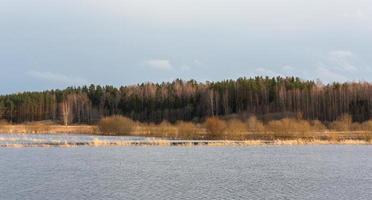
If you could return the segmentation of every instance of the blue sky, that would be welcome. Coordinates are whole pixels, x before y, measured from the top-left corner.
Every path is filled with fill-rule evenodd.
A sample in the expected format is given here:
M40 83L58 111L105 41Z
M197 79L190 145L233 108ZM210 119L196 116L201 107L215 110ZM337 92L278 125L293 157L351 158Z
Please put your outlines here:
M9 0L0 0L0 67L1 71L0 90L1 94L31 90L40 90L87 84L108 84L117 86L150 81L161 82L175 79L218 80L258 75L281 76L293 75L306 79L319 79L324 82L341 81L372 81L372 1L368 0L176 0Z

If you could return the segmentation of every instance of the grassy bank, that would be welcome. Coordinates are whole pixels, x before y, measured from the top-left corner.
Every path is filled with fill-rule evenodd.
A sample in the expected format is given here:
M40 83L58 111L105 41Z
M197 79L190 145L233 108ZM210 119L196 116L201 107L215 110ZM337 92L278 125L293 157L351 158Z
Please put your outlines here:
M368 121L363 123L353 123L350 116L345 115L341 117L336 121L326 124L316 120L311 121L292 118L286 118L279 120L274 120L263 122L252 116L246 120L234 119L226 120L215 117L208 118L202 123L181 122L173 123L163 122L159 124L144 123L136 122L121 116L115 116L102 119L98 127L102 134L111 135L128 135L157 137L171 139L202 140L236 140L240 141L249 140L262 140L269 141L280 140L285 141L294 140L315 141L313 140L326 141L332 141L336 142L350 140L356 140L371 141L372 137L372 121Z
M231 141L281 141L284 143L313 143L319 141L328 141L328 143L341 143L345 141L364 141L368 143L372 140L372 121L360 123L353 123L349 116L343 116L336 121L325 124L315 120L313 121L291 118L286 118L279 120L273 120L265 122L261 121L254 117L244 120L234 119L226 120L215 117L208 118L203 123L181 122L173 123L164 122L157 124L136 122L121 116L104 117L97 125L77 125L65 126L50 122L38 122L13 125L4 123L0 124L0 133L51 133L55 134L62 133L68 133L98 135L117 135L138 136L155 137L165 139L192 140L208 140Z
M37 123L17 124L0 124L0 133L9 133L30 134L30 133L37 134L60 134L64 133L71 134L99 134L99 130L97 126L93 125L73 125L67 126L56 124L43 123L39 123L35 122Z

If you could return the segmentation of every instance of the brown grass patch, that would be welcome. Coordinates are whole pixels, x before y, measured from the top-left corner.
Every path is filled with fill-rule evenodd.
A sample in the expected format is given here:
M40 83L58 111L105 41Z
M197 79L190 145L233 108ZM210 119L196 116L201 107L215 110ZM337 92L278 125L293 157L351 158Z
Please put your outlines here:
M100 120L100 122L98 124L99 129L103 134L114 135L130 135L135 126L135 123L130 119L126 117L120 116L112 116L110 117L106 117Z
M204 126L206 128L207 132L207 139L219 139L223 138L225 129L227 128L226 122L222 120L217 117L210 117L205 121Z

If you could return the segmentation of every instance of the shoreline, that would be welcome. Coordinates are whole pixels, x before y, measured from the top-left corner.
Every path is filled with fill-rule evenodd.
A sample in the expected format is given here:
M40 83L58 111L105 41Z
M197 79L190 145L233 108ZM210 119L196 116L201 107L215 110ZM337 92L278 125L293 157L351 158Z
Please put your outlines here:
M163 147L239 147L262 146L290 146L313 145L372 145L372 141L358 140L342 140L338 141L330 140L308 139L277 140L205 140L177 140L153 138L146 138L143 140L129 140L111 139L119 136L110 136L110 139L106 138L102 139L92 136L92 140L78 141L69 141L61 139L57 140L27 138L27 133L25 138L0 138L0 147L7 148L16 148L39 147L85 147L83 146L92 147L157 147L155 146ZM17 141L22 141L21 143L17 143ZM11 142L9 143L1 143L2 142Z
M310 141L293 140L283 141L242 141L238 142L232 141L202 141L204 142L196 141L191 141L183 142L167 140L156 140L152 141L141 142L129 141L111 142L104 141L82 142L59 142L37 143L15 144L0 144L0 148L42 148L59 147L63 148L82 147L253 147L262 146L260 147L269 146L300 146L323 145L358 145L367 146L372 145L372 142L370 142L359 140L332 141L322 141L318 140Z
M16 125L0 125L0 135L15 134L25 135L25 136L34 134L49 135L72 135L101 136L110 136L114 138L118 136L148 137L148 139L142 141L124 140L101 140L95 137L92 141L84 142L75 142L61 141L37 143L17 144L0 144L0 147L63 147L86 146L93 146L97 147L104 146L252 146L275 145L372 145L372 140L365 140L355 137L341 137L342 134L357 135L362 133L359 131L349 131L308 133L315 136L306 138L274 138L270 139L264 138L251 138L239 140L233 139L219 139L215 140L197 139L179 139L162 136L156 137L139 132L127 135L111 135L101 133L96 125L69 125L71 126L57 125L18 124ZM325 137L323 135L331 135L333 134L338 134L339 138ZM274 133L265 133L269 136ZM319 137L320 134L324 137Z
M15 125L0 125L0 134L74 134L95 135L99 135L100 133L98 127L95 125L70 125L66 126L62 125L52 125L24 124L19 124Z

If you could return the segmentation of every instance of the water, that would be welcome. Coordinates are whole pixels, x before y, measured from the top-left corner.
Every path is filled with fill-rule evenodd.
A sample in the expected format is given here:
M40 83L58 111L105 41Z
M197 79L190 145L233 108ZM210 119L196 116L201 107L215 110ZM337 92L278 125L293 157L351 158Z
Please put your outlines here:
M25 199L37 200L42 199L147 199L155 200L159 199L372 199L372 146L362 145L357 146L349 145L309 145L307 146L263 146L241 147L164 147L160 146L150 147L133 146L127 147L100 147L82 146L71 148L54 147L50 148L35 147L23 148L0 148L0 200ZM93 139L86 136L71 136L75 140L80 137L88 140ZM38 136L44 139L56 136ZM50 140L57 140L61 138L54 138Z
M155 138L145 137L123 136L108 136L86 135L62 134L0 134L0 147L19 147L58 146L67 146L65 145L73 146L94 145L94 143L98 141L103 142L110 143L118 145L123 142L128 141L150 141L155 140Z

